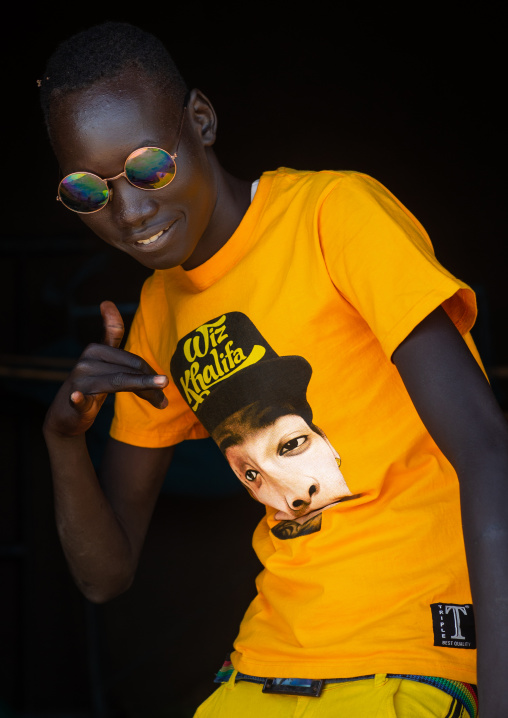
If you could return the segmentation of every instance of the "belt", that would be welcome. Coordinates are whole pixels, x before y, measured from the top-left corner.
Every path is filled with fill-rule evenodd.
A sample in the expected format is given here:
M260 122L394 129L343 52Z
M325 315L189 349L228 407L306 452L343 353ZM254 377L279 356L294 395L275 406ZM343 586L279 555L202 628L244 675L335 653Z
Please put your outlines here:
M375 674L350 678L324 679L277 678L266 678L247 675L239 672L235 678L235 682L241 681L245 681L263 684L262 692L267 693L319 697L324 686L333 683L342 683L373 678Z
M267 693L314 697L319 697L325 685L363 680L374 679L375 674L344 678L322 679L286 678L279 677L275 678L260 677L237 672L234 682L245 681L263 685L263 692ZM444 678L404 674L386 674L386 678L394 678L414 681L430 685L443 691L463 705L470 718L478 718L478 709L477 686ZM228 681L234 670L230 661L227 659L215 678L215 683L224 683Z

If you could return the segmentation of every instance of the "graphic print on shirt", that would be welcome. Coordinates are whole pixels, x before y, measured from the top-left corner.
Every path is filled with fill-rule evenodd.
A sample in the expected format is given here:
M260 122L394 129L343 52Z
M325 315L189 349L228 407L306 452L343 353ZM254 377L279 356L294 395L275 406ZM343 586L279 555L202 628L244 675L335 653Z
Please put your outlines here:
M271 530L278 538L289 539L319 531L321 526L321 512L332 504L353 498L340 469L341 458L321 429L313 423L313 414L306 395L312 371L310 364L301 356L279 356L244 313L230 312L210 320L185 336L178 343L170 364L172 377L182 396L218 445L234 472L253 498L277 510L275 518L279 523Z

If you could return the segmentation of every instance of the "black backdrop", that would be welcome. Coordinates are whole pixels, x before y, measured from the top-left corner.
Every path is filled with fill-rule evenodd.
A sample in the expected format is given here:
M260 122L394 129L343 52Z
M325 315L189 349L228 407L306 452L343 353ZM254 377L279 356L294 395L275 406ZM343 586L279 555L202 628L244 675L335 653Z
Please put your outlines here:
M59 3L48 6L24 4L4 32L9 50L3 72L7 145L3 148L6 189L1 236L7 238L90 238L86 229L54 202L58 171L47 142L38 105L36 79L43 74L45 59L61 38L103 19L127 20L157 33L167 43L190 85L199 87L212 99L219 116L218 156L230 171L245 178L256 178L263 170L281 165L312 169L354 169L371 174L388 186L418 217L430 233L439 259L460 277L486 289L494 331L496 361L506 360L506 333L500 330L506 307L504 284L504 168L501 157L501 133L503 92L501 18L486 10L455 13L444 8L425 13L413 8L402 14L353 9L344 3L321 7L319 13L308 4L299 8L262 2L247 8L235 3L187 3L158 3L147 12L138 4L136 10L124 11L119 3L110 3L90 14Z
M3 32L3 191L1 240L0 322L3 355L75 356L83 344L101 336L96 306L104 297L132 306L147 271L110 252L75 217L54 202L58 171L47 142L38 103L36 80L42 76L45 60L60 39L103 19L126 20L156 33L167 43L190 86L198 86L212 99L219 116L218 156L229 171L249 180L266 170L282 165L304 169L354 169L371 174L388 186L426 226L442 264L478 290L480 314L476 335L501 403L506 401L499 366L508 363L504 200L501 128L503 89L501 18L488 9L455 12L415 5L400 13L353 8L341 2L294 8L293 3L138 4L132 12L113 2L99 6L27 3L11 8ZM82 602L67 575L53 526L47 458L40 440L40 423L56 383L2 378L2 450L6 480L2 483L0 575L4 586L0 617L0 637L5 647L0 683L0 714L45 715L184 716L211 690L210 680L234 634L257 569L254 557L245 558L257 509L227 486L223 496L193 501L193 526L206 526L212 505L216 527L196 530L173 550L188 522L175 520L175 491L158 508L136 585L127 595L97 610ZM198 667L196 680L189 679L189 663ZM239 520L244 511L252 521Z

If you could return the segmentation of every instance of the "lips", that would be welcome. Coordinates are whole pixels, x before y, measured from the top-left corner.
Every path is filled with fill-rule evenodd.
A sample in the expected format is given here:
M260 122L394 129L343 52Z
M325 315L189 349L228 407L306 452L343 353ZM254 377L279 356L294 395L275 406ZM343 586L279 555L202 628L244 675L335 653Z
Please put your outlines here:
M175 218L165 227L147 237L135 240L131 243L135 248L144 251L158 249L165 241L171 232L177 221Z
M292 520L299 523L303 523L325 510L350 497L338 498L329 503L319 507L310 507L308 503L297 511L278 511L274 517L277 520Z
M139 244L147 245L152 243L158 239L162 234L165 230L161 230L161 231L151 237L147 239L137 240L136 243Z

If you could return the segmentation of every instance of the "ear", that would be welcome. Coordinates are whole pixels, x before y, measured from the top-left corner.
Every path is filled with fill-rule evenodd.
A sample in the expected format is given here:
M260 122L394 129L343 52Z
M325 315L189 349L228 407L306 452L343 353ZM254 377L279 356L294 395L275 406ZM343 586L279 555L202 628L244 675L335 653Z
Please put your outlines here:
M190 93L187 109L190 123L198 134L203 146L212 146L216 140L217 121L217 117L214 109L211 103L205 95L199 89L193 89Z

